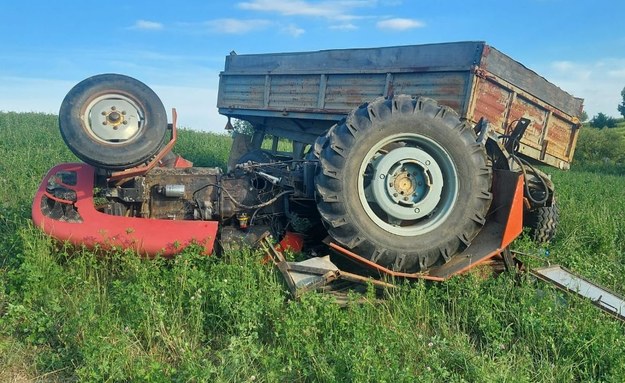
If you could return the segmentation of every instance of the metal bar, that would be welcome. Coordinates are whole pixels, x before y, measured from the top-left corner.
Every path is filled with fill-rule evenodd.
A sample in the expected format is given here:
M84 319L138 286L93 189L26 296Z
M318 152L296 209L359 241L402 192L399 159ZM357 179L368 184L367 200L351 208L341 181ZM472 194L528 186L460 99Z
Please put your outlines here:
M333 271L335 270L330 270L323 268L316 267L303 265L296 263L292 262L288 262L288 270L291 271L303 273L307 274L322 275L326 274L329 271Z
M380 74L389 73L388 69L384 68L359 68L355 67L346 69L336 68L332 68L332 74L344 74L348 75L353 74ZM448 65L426 68L419 68L420 73L455 72L471 71L472 67L470 63L465 65ZM298 68L294 68L289 70L282 70L279 72L273 72L277 75L299 75L304 74L308 75L327 74L328 72L326 68L310 70ZM233 70L229 70L220 72L220 76L224 77L233 76L256 76L266 74L266 72L262 70L255 71ZM415 69L411 67L406 68L392 67L392 73L411 73L415 72Z
M589 299L597 307L623 321L625 321L625 301L622 297L595 283L583 277L573 273L560 265L554 265L552 266L535 269L530 271L531 274L541 280L552 284L561 290L574 293L579 296Z
M265 252L272 260L283 276L288 287L292 295L295 297L297 296L297 289L294 281L288 270L288 264L285 258L281 252L275 249L273 245L270 241L269 236L264 236L260 241L261 246Z
M387 73L386 76L385 84L383 94L383 96L388 97L390 92L392 88L393 73Z
M545 110L545 116L544 121L543 130L541 133L540 144L542 145L545 140L547 139L548 135L549 128L550 128L552 113L550 110ZM570 149L570 142L568 146L567 144L567 150ZM541 154L542 158L540 159L543 160L545 156ZM570 158L568 158L568 161L570 161Z
M331 282L337 279L337 271L329 271L324 274L315 282L295 290L294 297L298 298L302 295L307 292L316 290L328 285Z
M268 75L265 75L265 82L263 98L263 104L265 108L268 108L269 106L270 99L271 79L270 75L266 74Z
M447 278L435 277L420 273L412 273L396 272L377 264L350 251L335 243L330 241L331 242L327 243L329 247L338 252L349 257L366 266L388 275L395 277L409 278L414 279L421 279L437 281L443 281Z
M325 104L325 98L327 83L327 75L325 74L321 74L320 76L320 80L318 98L317 107L320 109L324 108Z
M364 277L360 275L347 272L343 271L340 271L340 279L344 279L352 282L367 283L372 283L374 286L384 288L395 288L398 287L390 283L385 282L371 278Z
M108 180L111 181L119 181L118 185L133 177L144 174L156 166L173 148L177 140L177 112L174 107L172 110L172 123L168 127L171 131L171 136L170 140L163 148L150 162L145 165L114 172L111 175Z

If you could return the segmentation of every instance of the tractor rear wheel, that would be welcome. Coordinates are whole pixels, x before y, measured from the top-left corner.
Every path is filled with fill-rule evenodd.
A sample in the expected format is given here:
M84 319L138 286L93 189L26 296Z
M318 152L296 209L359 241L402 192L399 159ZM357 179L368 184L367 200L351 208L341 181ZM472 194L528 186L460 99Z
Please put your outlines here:
M62 103L59 114L59 125L63 139L72 152L83 161L99 168L121 170L136 166L147 161L159 151L165 139L167 128L167 117L164 106L158 97L148 86L133 78L116 74L102 74L85 79L72 88L68 93Z
M490 192L491 176L484 147L476 142L476 136L469 124L460 120L456 112L427 98L414 99L409 96L396 96L390 99L380 98L351 112L346 119L333 127L316 145L320 165L316 176L317 206L330 235L335 240L360 255L380 265L397 271L410 272L422 271L434 265L444 263L469 244L483 226L492 197Z

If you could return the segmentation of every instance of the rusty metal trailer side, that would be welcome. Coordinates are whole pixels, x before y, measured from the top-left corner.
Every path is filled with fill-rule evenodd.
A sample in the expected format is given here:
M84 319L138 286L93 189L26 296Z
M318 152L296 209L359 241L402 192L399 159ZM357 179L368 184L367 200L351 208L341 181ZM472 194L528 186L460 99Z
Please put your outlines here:
M524 155L547 164L560 168L568 169L572 160L580 126L579 116L582 114L583 100L573 97L527 68L495 49L485 44L479 66L474 69L475 79L471 95L471 104L465 117L474 122L483 117L487 118L499 133L503 134L511 123L521 118L528 118L531 122L523 137L519 150Z
M305 143L310 143L353 109L378 97L396 94L406 94L430 97L456 110L462 117L475 123L482 117L488 118L496 131L504 134L513 121L523 117L532 121L520 145L520 152L531 158L559 168L568 168L573 155L578 132L582 101L568 94L527 68L483 42L458 42L450 43L363 49L351 49L290 53L243 55L232 54L227 56L224 70L220 75L218 102L219 112L227 116L246 120L267 133L277 135Z

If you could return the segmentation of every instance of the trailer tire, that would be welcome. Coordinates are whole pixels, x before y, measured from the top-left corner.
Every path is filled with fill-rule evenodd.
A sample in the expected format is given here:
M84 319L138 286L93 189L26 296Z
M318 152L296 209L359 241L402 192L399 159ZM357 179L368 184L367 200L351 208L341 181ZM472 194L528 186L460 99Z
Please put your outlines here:
M551 242L555 236L557 231L557 227L559 223L559 209L554 200L551 206L540 207L525 213L525 226L529 228L529 233L533 241L539 244L545 244Z
M476 141L475 133L469 124L461 121L457 113L448 107L438 105L434 100L401 95L390 98L379 98L352 111L345 120L332 127L324 139L319 140L316 146L320 163L316 176L317 206L330 235L335 241L363 257L384 267L400 272L416 272L449 261L453 255L469 245L483 225L492 197L490 192L491 172L484 147Z
M133 78L117 74L101 74L85 79L73 87L63 100L59 113L59 125L62 137L69 148L77 157L94 167L113 170L121 170L133 167L146 162L160 150L166 137L167 127L167 117L164 106L158 97L148 86Z

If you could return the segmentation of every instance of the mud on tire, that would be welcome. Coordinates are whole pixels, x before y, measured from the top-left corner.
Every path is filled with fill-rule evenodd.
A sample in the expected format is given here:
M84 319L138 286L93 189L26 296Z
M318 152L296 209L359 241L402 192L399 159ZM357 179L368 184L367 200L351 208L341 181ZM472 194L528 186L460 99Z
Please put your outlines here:
M452 256L470 244L485 222L485 217L491 202L491 171L487 164L485 148L476 141L476 136L469 124L460 120L456 112L427 98L413 98L401 95L390 99L380 98L351 112L347 118L333 127L315 146L320 162L316 177L317 206L331 237L342 245L380 265L397 271L414 272L448 261Z

